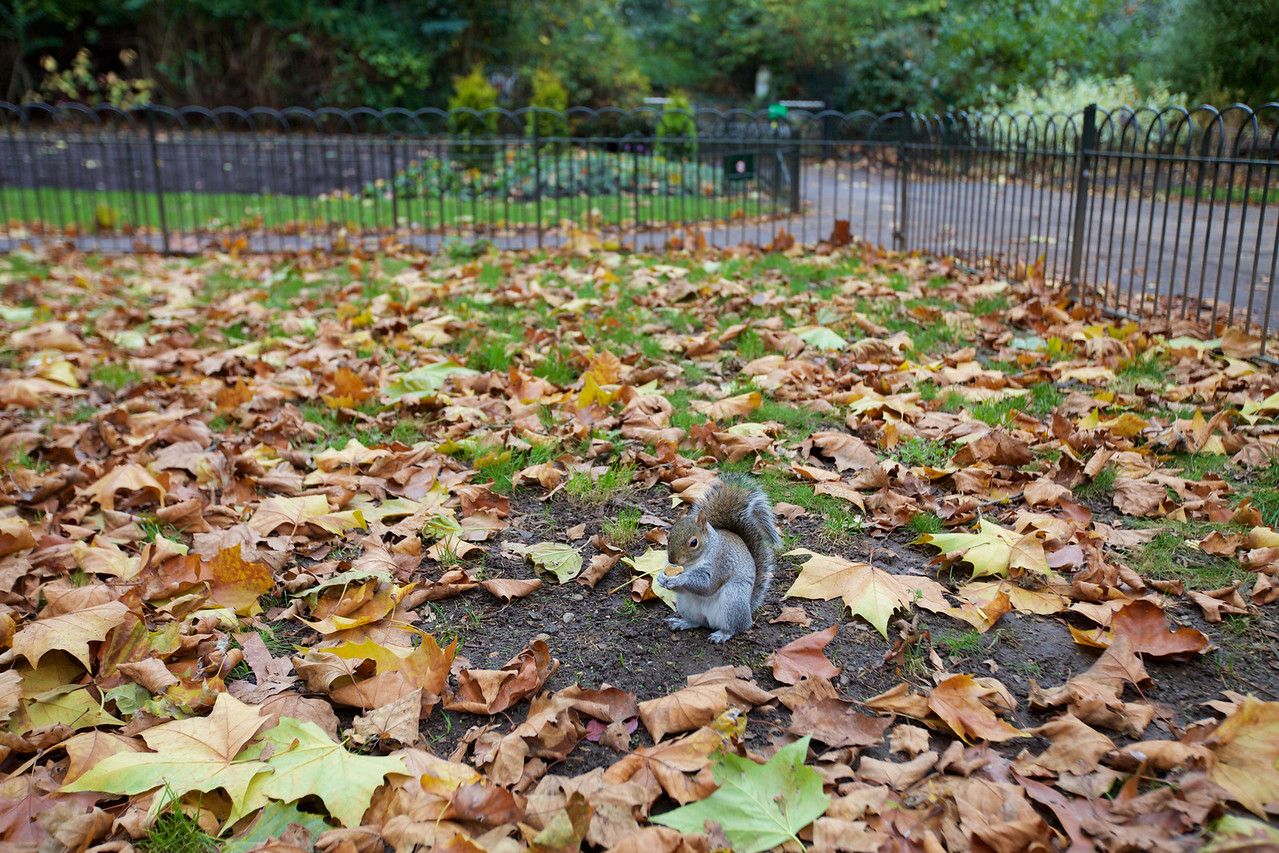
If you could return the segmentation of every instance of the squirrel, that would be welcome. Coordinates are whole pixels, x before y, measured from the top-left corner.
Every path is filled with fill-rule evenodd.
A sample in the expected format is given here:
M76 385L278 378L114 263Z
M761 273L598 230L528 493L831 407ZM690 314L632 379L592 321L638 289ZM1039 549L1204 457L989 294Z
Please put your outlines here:
M727 477L713 481L693 507L675 522L668 535L668 562L683 569L672 576L669 568L657 577L657 585L675 592L676 616L665 620L674 631L704 626L714 629L709 641L721 643L752 626L754 612L761 606L770 587L776 565L776 551L782 540L771 500L748 476Z

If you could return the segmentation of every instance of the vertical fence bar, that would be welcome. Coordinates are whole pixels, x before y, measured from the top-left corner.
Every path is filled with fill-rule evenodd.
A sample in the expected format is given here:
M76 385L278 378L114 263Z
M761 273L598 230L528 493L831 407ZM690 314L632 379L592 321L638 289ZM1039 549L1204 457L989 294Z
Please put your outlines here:
M152 172L155 188L162 241L163 254L170 255L170 239L169 235L158 148L154 106L148 106L146 109Z
M1069 299L1073 302L1079 300L1081 293L1081 274L1083 262L1083 247L1091 184L1092 158L1096 144L1096 104L1091 104L1084 108L1082 129L1076 152L1076 188L1071 239L1069 279L1070 283Z

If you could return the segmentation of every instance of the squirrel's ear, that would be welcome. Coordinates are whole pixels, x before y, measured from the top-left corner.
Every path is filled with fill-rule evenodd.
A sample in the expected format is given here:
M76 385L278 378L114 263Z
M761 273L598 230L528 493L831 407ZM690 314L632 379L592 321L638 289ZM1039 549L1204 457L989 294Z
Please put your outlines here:
M696 519L698 526L704 530L709 526L709 519L705 508L703 508L698 510L697 518Z

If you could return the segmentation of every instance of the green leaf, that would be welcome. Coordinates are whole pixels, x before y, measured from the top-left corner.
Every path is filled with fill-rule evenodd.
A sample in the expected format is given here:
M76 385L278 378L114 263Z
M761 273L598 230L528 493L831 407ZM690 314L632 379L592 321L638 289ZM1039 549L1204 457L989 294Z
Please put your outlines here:
M829 805L829 797L823 793L821 777L816 771L803 764L810 738L806 736L780 750L766 765L760 765L734 754L726 754L713 769L713 776L721 787L706 799L651 818L652 822L667 826L685 833L702 833L706 820L720 824L736 853L758 853L780 845L789 840L798 841L798 832L824 813Z
M300 811L295 804L285 804L277 802L271 802L261 809L250 828L234 840L227 841L224 848L225 853L245 853L263 842L281 838L289 829L290 825L297 825L310 834L311 842L331 828L322 816ZM309 844L305 849L311 849Z
M549 572L555 575L559 583L564 583L577 577L583 566L582 556L572 546L562 543L544 542L533 546L527 550L526 555L533 563L536 569Z
M282 716L278 725L260 735L261 743L275 748L266 763L275 773L254 778L241 804L228 819L227 826L272 800L295 802L312 794L318 796L332 816L345 827L358 826L375 792L388 774L407 774L407 768L402 758L397 756L367 756L351 753L335 742L316 724Z
M1020 540L1020 535L985 519L980 519L978 533L922 534L915 544L930 544L946 554L963 551L962 560L972 565L974 579L986 576L1007 577L1014 544Z
M477 371L449 362L438 362L423 367L417 368L401 375L389 385L384 393L395 402L412 403L435 395L451 375L475 375Z
M88 791L133 795L164 786L168 796L177 799L192 791L210 792L221 787L236 806L242 804L253 777L270 773L271 767L239 751L266 721L253 706L246 705L227 694L220 694L209 716L179 720L152 727L141 734L154 753L117 753L98 762L76 780L61 789L65 793Z
M849 344L838 334L829 328L822 326L804 326L796 328L792 331L807 344L820 349L839 350L845 349Z

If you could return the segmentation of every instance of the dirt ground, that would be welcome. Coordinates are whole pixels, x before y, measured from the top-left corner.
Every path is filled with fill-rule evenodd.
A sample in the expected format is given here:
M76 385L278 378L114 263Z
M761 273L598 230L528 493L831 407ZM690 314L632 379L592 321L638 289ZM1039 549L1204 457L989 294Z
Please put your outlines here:
M615 686L634 693L642 702L683 688L688 677L722 665L745 666L764 689L780 687L764 659L776 649L808 633L839 625L826 656L844 670L834 681L843 698L860 703L905 681L931 687L932 669L919 653L885 664L890 645L864 620L847 618L840 603L783 598L798 574L799 559L783 556L773 590L750 630L722 644L709 643L707 630L672 632L663 621L671 613L660 601L632 602L628 567L620 562L592 589L572 582L557 586L552 580L528 597L504 605L480 590L430 605L425 629L461 637L459 654L480 667L499 667L539 636L562 665L544 686L549 692L577 683L587 687ZM1272 608L1262 608L1245 636L1206 622L1198 608L1185 599L1168 604L1169 622L1205 631L1218 649L1184 662L1147 660L1153 683L1138 697L1130 686L1124 699L1152 701L1159 710L1144 739L1176 737L1187 724L1211 713L1198 707L1230 690L1279 700L1279 623ZM948 656L945 639L971 633L965 625L947 617L921 611L921 622L951 674L996 675L1019 701L1013 724L1030 729L1060 714L1033 710L1026 701L1032 684L1053 688L1092 666L1098 653L1075 644L1067 626L1091 627L1079 616L1043 617L1011 611L981 641L976 653ZM811 513L781 525L803 547L873 564L899 575L923 575L953 587L967 579L967 571L937 573L931 548L911 544L916 535L903 527L884 539L868 535L835 542L823 536L821 519ZM587 541L622 505L586 510L557 497L543 503L525 489L512 498L513 525L502 537L531 544L585 522L587 531L578 543L587 562L597 552ZM442 711L425 722L422 729L439 755L452 753L469 727L493 722L491 718ZM614 762L618 754L584 740L553 773L572 775ZM660 484L624 503L672 522L680 511L671 507L669 490ZM782 706L752 713L748 740L789 724L789 711ZM534 570L493 548L485 570L489 576L530 577ZM813 620L811 626L771 623L783 606L801 606ZM1049 744L1045 739L1021 739L994 746L1011 757L1026 748L1036 753ZM521 721L529 706L522 702L508 711L511 729ZM644 728L636 729L632 746L652 744ZM651 544L641 539L626 550L638 558ZM885 744L863 752L873 758L887 758ZM1098 519L1114 514L1101 501L1093 508ZM1118 746L1128 741L1112 732Z

